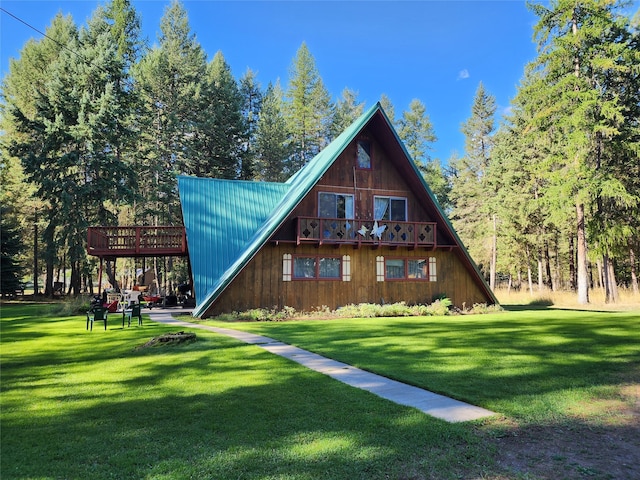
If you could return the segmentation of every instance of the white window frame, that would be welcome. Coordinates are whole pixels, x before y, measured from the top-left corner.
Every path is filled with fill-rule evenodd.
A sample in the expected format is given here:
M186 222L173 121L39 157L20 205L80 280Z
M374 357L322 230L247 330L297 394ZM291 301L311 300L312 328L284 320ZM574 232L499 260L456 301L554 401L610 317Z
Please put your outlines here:
M343 193L335 192L318 192L318 218L342 218L351 220L355 218L355 198L354 194ZM337 207L338 203L336 198L335 204L336 208L335 209L335 216L325 217L322 216L321 201L321 195L332 195L335 197L341 196L345 198L345 217L338 217ZM350 212L347 212L347 207L349 203L346 198L350 198Z
M400 222L407 221L408 217L408 201L406 197L375 195L374 198L374 220L383 221L396 221ZM400 219L391 218L391 202L394 200L402 200L404 203L404 218L400 220ZM387 207L384 212L377 211L376 205L376 201L382 199L387 199ZM390 218L384 218L384 214L388 212Z

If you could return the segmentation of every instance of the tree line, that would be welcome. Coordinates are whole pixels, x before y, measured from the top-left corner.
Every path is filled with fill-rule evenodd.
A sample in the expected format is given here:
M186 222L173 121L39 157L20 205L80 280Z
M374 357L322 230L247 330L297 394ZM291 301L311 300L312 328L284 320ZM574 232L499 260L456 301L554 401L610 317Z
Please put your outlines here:
M348 88L333 102L306 44L302 44L293 58L286 87L277 79L263 88L250 68L236 80L221 51L210 60L191 31L186 10L178 0L168 4L162 17L157 44L149 48L141 38L139 17L129 0L113 0L97 8L86 26L78 27L70 16L56 15L42 39L28 41L2 81L2 162L3 292L10 279L20 278L20 263L45 273L44 293L51 294L59 271L71 270L70 293L90 290L96 260L86 255L86 232L89 225L181 225L181 216L176 181L177 174L266 181L285 181L365 111L355 91ZM637 287L639 236L639 66L638 23L623 14L623 2L599 0L573 2L558 0L548 6L530 5L539 18L534 32L540 56L528 66L509 113L497 129L495 99L479 84L469 118L461 127L466 139L464 156L450 158L444 167L428 153L437 138L423 102L415 98L397 120L392 102L382 93L380 101L410 153L492 287L502 278L514 283L576 289L582 301L588 301L588 290L593 284L606 286L613 301L617 282ZM167 289L185 273L185 267L154 258L152 267ZM107 269L112 285L118 281L111 267Z

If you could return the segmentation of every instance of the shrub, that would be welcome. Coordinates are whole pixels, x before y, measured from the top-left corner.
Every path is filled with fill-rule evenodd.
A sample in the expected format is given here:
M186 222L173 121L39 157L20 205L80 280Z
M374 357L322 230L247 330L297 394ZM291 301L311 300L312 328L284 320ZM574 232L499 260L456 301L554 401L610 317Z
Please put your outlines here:
M77 297L70 297L66 298L62 301L51 304L51 308L50 312L52 316L72 316L82 314L84 315L91 307L91 299L85 296L79 296Z
M259 308L241 312L234 312L230 314L223 314L216 317L217 320L226 321L283 321L298 317L370 318L377 317L429 316L455 315L461 311L453 308L451 299L442 296L429 305L420 304L409 306L404 301L391 304L372 304L368 303L354 304L349 304L332 311L326 306L319 307L314 312L298 312L292 307L286 306L279 311L275 306L271 309ZM499 305L474 304L473 309L461 313L474 313L478 314L503 311Z

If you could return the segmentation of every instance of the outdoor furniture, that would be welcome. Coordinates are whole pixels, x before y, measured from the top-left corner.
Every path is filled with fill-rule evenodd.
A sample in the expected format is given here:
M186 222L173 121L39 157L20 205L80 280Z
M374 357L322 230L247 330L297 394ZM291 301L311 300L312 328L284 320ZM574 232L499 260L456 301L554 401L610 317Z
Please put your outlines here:
M138 303L133 303L128 307L123 310L122 323L124 329L125 317L128 319L128 325L130 328L132 317L138 317L138 325L142 327L142 322L141 305Z
M87 330L92 330L94 321L104 321L105 331L107 328L107 317L109 312L108 309L102 306L95 306L90 310L86 313L87 323Z
M106 303L108 304L109 310L112 314L117 311L123 310L123 296L119 293L107 293Z
M117 300L113 301L113 302L105 304L104 307L105 308L111 313L115 313L119 310L118 309L120 302Z

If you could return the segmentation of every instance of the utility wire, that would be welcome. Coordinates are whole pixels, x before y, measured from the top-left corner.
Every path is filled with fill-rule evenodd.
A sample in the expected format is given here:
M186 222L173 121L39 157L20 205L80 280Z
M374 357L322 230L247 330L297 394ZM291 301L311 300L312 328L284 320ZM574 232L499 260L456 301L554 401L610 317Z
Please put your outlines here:
M96 65L92 62L88 60L83 56L79 53L69 48L65 45L59 42L45 33L39 30L35 27L8 11L4 8L0 6L0 10L26 26L31 29L35 31L44 37L52 41L65 50L75 55L83 61L97 68L106 72L106 70L101 67Z

